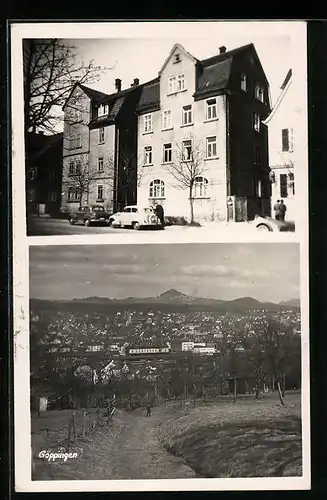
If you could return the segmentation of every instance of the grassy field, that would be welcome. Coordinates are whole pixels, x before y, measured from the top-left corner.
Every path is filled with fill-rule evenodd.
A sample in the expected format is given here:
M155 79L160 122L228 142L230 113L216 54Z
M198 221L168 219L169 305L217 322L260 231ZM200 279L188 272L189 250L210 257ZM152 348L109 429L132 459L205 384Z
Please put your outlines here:
M277 396L271 394L263 399L244 398L235 404L231 401L216 403L200 404L194 407L190 405L186 414L180 409L175 408L175 417L169 416L158 429L158 436L164 447L174 455L183 458L186 463L202 477L263 477L300 476L302 472L301 406L300 401L300 394L290 394L285 397L285 406L281 406ZM168 415L174 411L168 406L164 412Z

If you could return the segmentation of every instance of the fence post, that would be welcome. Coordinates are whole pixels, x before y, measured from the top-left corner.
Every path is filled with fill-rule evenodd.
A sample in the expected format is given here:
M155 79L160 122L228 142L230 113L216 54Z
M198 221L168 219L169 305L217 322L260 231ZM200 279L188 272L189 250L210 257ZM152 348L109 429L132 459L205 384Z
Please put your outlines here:
M82 436L84 439L85 435L85 431L86 429L85 430L86 425L85 427L86 419L86 413L87 412L83 411L82 429Z
M74 443L76 440L76 423L75 410L72 414L72 419L73 429L73 433Z
M100 424L100 409L101 408L97 407L97 413L96 411L97 415L97 426L101 425Z

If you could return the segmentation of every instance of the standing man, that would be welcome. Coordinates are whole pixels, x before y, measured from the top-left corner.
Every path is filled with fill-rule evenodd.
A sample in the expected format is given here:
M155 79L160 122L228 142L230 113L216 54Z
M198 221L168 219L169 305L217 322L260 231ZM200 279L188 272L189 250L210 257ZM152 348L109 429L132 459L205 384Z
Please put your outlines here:
M277 201L274 206L273 208L275 212L275 220L282 220L280 219L281 213L280 206L281 202L282 201L278 200Z
M286 205L285 205L283 200L280 200L280 220L284 221L285 220L285 216L287 208Z
M156 201L155 208L155 213L159 219L161 223L162 227L164 227L164 210L161 204L157 202Z
M151 406L148 404L146 407L146 415L147 417L151 417Z

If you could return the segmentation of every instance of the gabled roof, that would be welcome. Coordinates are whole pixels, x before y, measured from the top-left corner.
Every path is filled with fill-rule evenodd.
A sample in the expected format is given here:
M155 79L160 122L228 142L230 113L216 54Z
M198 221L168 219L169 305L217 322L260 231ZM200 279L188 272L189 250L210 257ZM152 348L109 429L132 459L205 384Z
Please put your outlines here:
M281 90L285 90L284 89L289 81L292 75L292 69L289 69L289 70L280 88Z
M79 84L80 87L84 92L91 100L91 101L95 103L99 103L109 97L108 94L106 94L100 91L95 90L84 85Z
M159 74L159 77L166 66L175 50L177 49L181 52L183 53L195 63L197 62L197 59L188 52L185 49L181 44L177 43L176 43L171 50L169 54L161 68L158 74Z
M108 95L104 93L91 88L81 84L77 81L73 86L62 108L62 110L64 110L70 99L76 87L79 87L90 99L93 103L98 103L108 98Z
M159 73L159 77L151 81L144 84L143 92L142 92L137 111L143 112L148 109L153 111L160 108L160 74L177 46L192 58L197 67L197 73L196 88L194 96L195 99L203 98L203 96L212 93L217 93L225 91L229 86L232 69L233 59L245 52L251 52L255 58L257 63L261 69L264 77L268 85L269 85L265 74L256 51L254 45L251 43L214 56L200 61L195 58L186 52L184 48L179 44L175 44Z
M292 80L292 69L290 69L287 74L285 78L281 87L282 91L279 96L271 112L267 118L262 122L266 125L269 123L275 114L277 110L280 106L291 84Z

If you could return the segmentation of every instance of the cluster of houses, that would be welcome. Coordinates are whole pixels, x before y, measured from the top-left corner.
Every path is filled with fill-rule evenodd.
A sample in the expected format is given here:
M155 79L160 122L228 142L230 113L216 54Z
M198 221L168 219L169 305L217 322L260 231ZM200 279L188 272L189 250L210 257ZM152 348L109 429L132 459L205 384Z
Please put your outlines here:
M295 198L294 131L297 118L293 111L292 88L292 70L287 73L277 102L272 106L268 81L253 43L231 50L220 47L216 56L201 60L196 59L179 44L175 44L155 79L144 83L135 78L130 87L124 88L120 79L116 79L116 92L108 95L76 82L64 106L64 132L55 136L31 134L31 143L36 144L27 181L27 204L29 213L64 213L77 210L80 205L102 204L108 211L117 211L130 204L145 206L160 202L167 216L182 217L189 220L193 211L195 220L239 221L252 219L256 214L270 216L275 199L283 198L288 208L287 218L295 220L296 214Z

